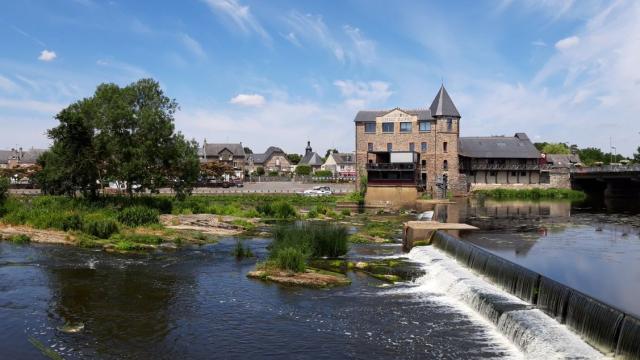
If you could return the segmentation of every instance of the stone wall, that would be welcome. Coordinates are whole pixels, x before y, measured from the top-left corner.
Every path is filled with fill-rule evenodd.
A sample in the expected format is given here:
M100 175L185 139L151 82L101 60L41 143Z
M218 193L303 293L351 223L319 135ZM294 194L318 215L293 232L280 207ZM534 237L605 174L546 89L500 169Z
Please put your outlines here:
M388 186L369 186L365 196L365 204L368 206L373 206L384 205L385 207L400 208L410 208L414 207L418 197L418 193L416 187Z

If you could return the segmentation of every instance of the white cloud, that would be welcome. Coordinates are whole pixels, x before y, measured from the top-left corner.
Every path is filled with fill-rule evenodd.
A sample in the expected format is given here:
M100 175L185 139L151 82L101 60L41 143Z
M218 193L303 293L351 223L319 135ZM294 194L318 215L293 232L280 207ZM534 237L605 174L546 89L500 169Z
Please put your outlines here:
M179 35L179 38L183 45L194 55L199 58L205 58L206 54L204 50L199 42L188 35L183 33Z
M127 80L136 80L142 78L150 77L150 74L144 69L134 65L123 62L110 59L100 59L95 62L99 66L118 70L126 76Z
M302 46L300 42L294 32L289 32L288 34L284 35L282 35L284 39L288 40L290 42L296 46L300 47Z
M20 99L0 98L0 108L4 108L18 110L24 110L28 112L43 113L50 114L54 114L63 109L66 106L60 103L43 101L28 99L24 100Z
M365 82L349 80L337 80L333 83L340 91L341 95L345 98L345 104L351 108L359 108L359 109L372 104L380 104L386 102L393 92L390 89L390 84L382 81L373 81Z
M577 36L572 36L559 40L555 45L556 49L560 50L564 50L577 46L580 42L580 38Z
M57 56L55 52L54 51L50 51L45 49L41 52L39 57L38 58L39 60L47 62L54 60Z
M232 104L251 107L258 107L263 106L266 102L264 96L257 94L239 94L228 101Z
M8 78L1 75L0 76L0 91L5 91L3 92L11 93L16 91L20 89L20 87L13 81Z
M242 5L236 0L203 0L213 12L225 15L231 19L232 21L243 33L248 34L252 32L256 33L264 39L269 40L270 36L255 17L252 14L249 6Z
M353 48L355 55L361 62L366 63L371 63L375 59L376 51L375 42L365 37L361 30L358 28L345 25L343 28L345 32L353 44Z

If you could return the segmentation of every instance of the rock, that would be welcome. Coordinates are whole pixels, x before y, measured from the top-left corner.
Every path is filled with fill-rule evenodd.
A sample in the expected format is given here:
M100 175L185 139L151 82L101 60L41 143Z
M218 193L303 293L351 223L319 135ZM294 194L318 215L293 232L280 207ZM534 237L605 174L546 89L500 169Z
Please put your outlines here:
M80 322L76 322L78 323L65 323L64 325L60 326L57 327L57 330L69 334L81 332L84 328L85 327L84 323Z
M356 269L363 270L367 268L368 268L369 264L365 262L356 262L354 266L355 266Z

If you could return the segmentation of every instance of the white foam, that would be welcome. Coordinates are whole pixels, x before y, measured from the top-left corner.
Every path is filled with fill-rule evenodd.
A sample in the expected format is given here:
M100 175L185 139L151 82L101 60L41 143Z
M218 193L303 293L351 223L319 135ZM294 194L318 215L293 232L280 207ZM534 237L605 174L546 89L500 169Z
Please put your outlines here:
M415 281L416 286L391 290L390 292L408 292L441 302L468 315L471 319L481 322L487 327L490 335L496 340L513 348L515 358L517 353L515 345L527 359L558 359L562 358L583 359L594 359L605 358L602 354L581 340L576 334L524 301L502 290L484 279L470 269L457 263L455 259L431 246L415 247L409 254L410 259L422 265L426 274ZM506 311L499 316L496 307L496 303L504 304L523 309ZM490 297L491 303L482 300Z

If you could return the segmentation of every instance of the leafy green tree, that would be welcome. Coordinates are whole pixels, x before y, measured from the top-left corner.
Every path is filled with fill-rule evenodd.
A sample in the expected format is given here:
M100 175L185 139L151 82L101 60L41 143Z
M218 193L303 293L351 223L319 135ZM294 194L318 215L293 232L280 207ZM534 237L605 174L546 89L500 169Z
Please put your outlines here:
M633 156L633 161L636 163L640 163L640 146L639 146Z
M295 173L298 175L307 175L311 174L312 170L312 168L308 165L298 165L295 170Z
M302 159L302 155L298 154L287 154L287 158L292 165L297 165L300 161Z
M571 151L567 144L561 143L546 143L542 148L540 151L543 153L548 154L571 154Z
M592 147L587 147L589 148L580 149L579 154L582 163L588 166L592 165L596 162L601 162L605 163L610 161L600 149Z
M327 150L325 156L324 155L325 160L331 153L339 153L339 151L337 149L333 148L334 149L329 149Z
M61 124L49 131L49 136L54 142L52 149L39 159L43 169L38 178L45 192L74 195L77 190L95 197L99 184L105 184L107 180L125 181L128 193L149 190L154 192L163 186L172 186L179 197L189 193L198 176L199 168L196 143L186 141L182 135L174 132L174 115L178 108L176 101L165 96L158 83L151 79L143 79L124 87L113 84L100 84L92 97L76 102L60 112L56 117Z
M245 147L243 148L245 153L248 154L253 154L252 148L251 150L249 147Z
M262 176L265 175L265 169L262 167L257 167L256 169L256 173L258 176Z
M3 205L8 196L10 183L9 179L5 177L0 177L0 207Z

